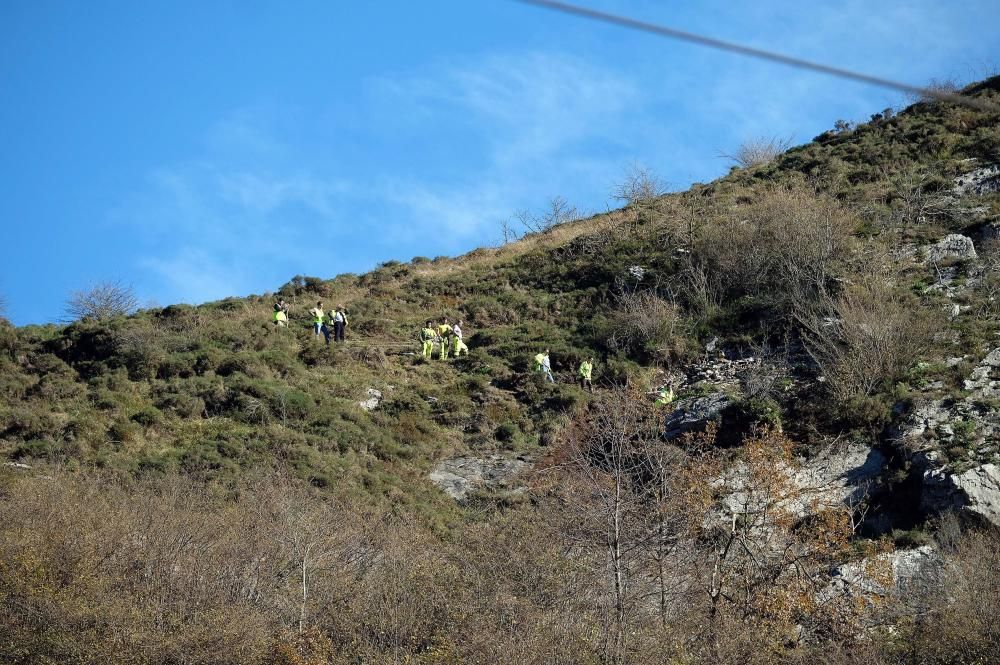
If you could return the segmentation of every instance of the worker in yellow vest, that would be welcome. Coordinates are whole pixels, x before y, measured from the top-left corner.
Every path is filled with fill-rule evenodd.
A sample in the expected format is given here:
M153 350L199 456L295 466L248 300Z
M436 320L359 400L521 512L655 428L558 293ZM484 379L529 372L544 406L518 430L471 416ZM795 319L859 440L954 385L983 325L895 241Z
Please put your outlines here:
M314 335L318 337L322 333L327 339L327 343L329 343L329 333L324 323L324 318L325 314L323 309L323 305L322 301L318 301L316 307L309 310L314 326Z
M288 317L288 306L283 299L273 304L273 322L276 327L287 327Z
M665 407L670 405L674 401L675 397L672 385L672 381L665 386L663 386L659 389L655 403L658 406Z
M467 346L463 340L462 321L460 320L452 327L453 353L454 357L458 358L464 350L465 355L468 355L469 351Z
M554 384L555 381L551 371L551 363L548 348L544 352L537 354L534 358L534 370L544 374L549 382Z
M428 360L431 358L433 351L433 345L437 335L436 331L431 320L427 320L424 327L420 332L419 338L422 343L422 356Z
M436 329L440 344L440 350L439 359L444 360L448 358L448 353L451 337L454 333L452 327L445 317L440 325L438 325Z
M593 358L591 357L581 362L578 372L578 376L580 383L581 389L587 389L593 394L592 380L593 362Z

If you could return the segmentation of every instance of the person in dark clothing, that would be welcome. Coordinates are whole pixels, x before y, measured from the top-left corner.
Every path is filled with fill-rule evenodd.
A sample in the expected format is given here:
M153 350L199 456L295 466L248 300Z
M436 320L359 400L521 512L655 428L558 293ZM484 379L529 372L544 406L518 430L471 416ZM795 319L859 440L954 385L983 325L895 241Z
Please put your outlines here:
M336 310L332 317L334 326L334 338L335 342L341 342L345 341L345 329L348 324L348 318L342 305L336 309Z

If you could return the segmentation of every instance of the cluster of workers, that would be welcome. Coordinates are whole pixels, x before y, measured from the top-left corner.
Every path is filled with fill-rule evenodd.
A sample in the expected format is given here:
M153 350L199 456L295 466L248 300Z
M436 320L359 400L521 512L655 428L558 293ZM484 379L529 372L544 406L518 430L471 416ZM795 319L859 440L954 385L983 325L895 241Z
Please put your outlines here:
M463 340L462 321L458 320L453 326L446 317L441 323L435 326L431 320L427 320L424 327L419 334L419 338L422 344L422 355L426 360L432 357L434 344L439 344L439 360L447 359L450 351L454 358L458 358L463 353L468 356L469 350Z
M322 301L318 301L315 307L309 310L313 325L315 336L323 336L328 346L332 337L335 342L343 342L345 338L345 330L349 322L345 308L341 306L331 309L328 313L324 309ZM289 305L282 299L273 304L273 324L278 327L288 327Z
M468 355L469 349L463 340L462 319L451 324L447 318L443 318L440 324L435 325L432 320L427 320L424 327L419 334L423 359L432 359L435 344L439 347L438 356L440 360L446 360L450 356L457 358L463 354ZM341 305L326 313L321 300L308 312L312 318L315 336L323 335L328 346L332 337L335 342L344 342L348 319L345 308ZM552 372L549 349L534 355L533 364L533 371L540 374L551 383L556 383ZM593 392L592 378L594 359L590 357L581 362L577 371L577 379L581 388ZM282 299L273 304L273 322L276 327L287 327L289 318L289 305ZM672 386L666 386L655 391L657 404L666 405L672 402L674 398Z

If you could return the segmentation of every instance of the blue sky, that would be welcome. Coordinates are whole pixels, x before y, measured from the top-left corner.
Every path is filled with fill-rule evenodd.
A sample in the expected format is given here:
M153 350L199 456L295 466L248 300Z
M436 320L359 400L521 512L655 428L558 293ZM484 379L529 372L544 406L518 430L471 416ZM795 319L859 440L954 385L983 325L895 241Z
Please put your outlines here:
M631 163L643 164L677 189L720 176L728 166L718 155L755 136L781 136L803 143L841 119L858 120L904 99L892 92L634 33L502 0L401 2L164 2L8 0L0 5L0 217L8 250L0 268L0 294L6 301L6 316L18 324L59 321L68 293L105 279L131 283L145 305L196 302L274 290L295 274L322 276L364 271L385 260L460 253L500 239L500 222L519 209L539 209L558 194L584 212L613 206L609 192ZM934 78L976 79L1000 64L994 0L970 0L959 7L936 0L848 0L843 2L587 0L589 6L918 84Z

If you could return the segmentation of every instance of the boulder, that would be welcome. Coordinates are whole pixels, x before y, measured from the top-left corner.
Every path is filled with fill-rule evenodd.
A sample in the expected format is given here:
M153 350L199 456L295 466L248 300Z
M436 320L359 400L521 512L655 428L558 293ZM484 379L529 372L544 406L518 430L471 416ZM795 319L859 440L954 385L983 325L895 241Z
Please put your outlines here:
M819 596L824 602L840 594L892 594L903 599L908 604L918 605L936 586L944 567L944 560L939 550L930 544L913 549L893 551L876 557L843 565L834 570L831 583ZM891 588L887 588L891 577Z
M799 514L805 514L809 503L818 503L822 505L852 505L874 494L881 489L882 477L887 465L887 459L881 451L861 443L856 442L843 445L831 446L804 463L792 476L792 481L802 490L798 510Z
M969 260L977 258L976 251L972 239L966 236L959 234L949 234L935 244L931 245L927 248L927 260L936 263L946 259Z
M481 458L467 456L445 460L438 464L429 476L430 480L447 494L457 501L461 501L471 492L482 489L493 490L512 488L514 478L529 464L523 460L508 458L498 455Z
M923 475L922 507L928 512L937 513L954 510L985 521L1000 527L1000 467L994 464L985 464L958 474L950 474L946 469L936 468L928 468Z
M990 165L975 170L955 178L954 194L962 195L982 195L1000 191L1000 165Z
M358 403L360 407L366 411L374 411L380 404L383 397L383 393L375 388L368 388L366 392L367 397Z
M704 430L708 424L714 422L721 425L724 412L733 405L733 399L723 391L706 396L686 399L678 401L674 409L666 418L664 430L664 435L667 440L678 438L686 433Z

